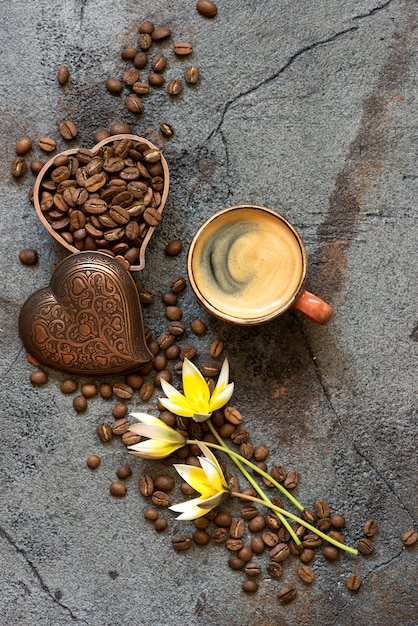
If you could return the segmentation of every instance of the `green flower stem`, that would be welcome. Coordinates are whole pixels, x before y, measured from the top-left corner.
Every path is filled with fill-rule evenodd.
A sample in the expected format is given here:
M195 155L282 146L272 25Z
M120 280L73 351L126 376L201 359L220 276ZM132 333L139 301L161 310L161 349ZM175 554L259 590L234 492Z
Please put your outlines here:
M241 461L245 461L244 457L238 455L229 449L209 419L207 422L212 433L218 441L220 445L218 448L217 444L212 444L205 442L209 447L215 447L228 454L237 467L260 496L264 502L271 504L269 499L254 479L242 465ZM278 517L291 536L296 545L300 545L301 543L299 539L290 525L283 515L276 512Z
M263 501L258 498L238 492L231 492L233 493L230 495L243 499L252 501L261 504L270 508L278 514L284 515L297 522L313 532L315 534L324 539L338 548L355 555L359 555L357 550L339 542L331 537L327 535L307 522L301 519L289 512L281 508L276 506L270 502Z

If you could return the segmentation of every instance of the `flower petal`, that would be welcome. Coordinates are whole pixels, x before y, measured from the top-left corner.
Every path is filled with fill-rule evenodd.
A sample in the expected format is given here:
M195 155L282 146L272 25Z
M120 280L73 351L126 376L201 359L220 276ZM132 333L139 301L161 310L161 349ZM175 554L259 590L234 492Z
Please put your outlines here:
M130 416L133 417L138 421L145 424L151 424L160 425L163 421L158 418L153 416L145 413L138 413L134 412L136 413L131 413Z
M219 409L226 404L230 399L233 393L234 389L234 383L230 383L223 389L220 388L217 393L217 387L213 392L209 404L209 410L212 412Z
M179 443L180 445L184 445L186 441L183 435L165 424L161 420L161 425L133 424L129 427L129 430L137 434L151 439L163 441L171 443Z
M206 473L202 468L183 464L174 464L175 468L182 478L194 489L205 496L212 495L215 491L212 485L208 480Z
M219 505L222 500L225 496L227 492L220 492L222 493L218 493L211 497L203 500L198 504L196 505L200 508L205 510L206 512L214 508Z
M161 459L166 457L183 445L176 444L150 439L128 447L129 452L140 457L152 459Z
M168 410L176 415L184 417L190 417L190 418L194 416L194 410L189 408L184 408L179 404L167 398L159 398L159 402Z
M185 357L182 370L182 382L185 396L194 408L194 413L208 413L208 405L210 397L210 392L207 384L203 376L196 366Z
M195 503L201 500L198 497L197 499L182 503L188 505L187 508L183 508L184 512L180 515L175 518L178 520L183 520L187 521L196 519L203 516L207 513L207 510L201 508ZM169 508L176 511L176 507L181 505L175 505Z
M167 398L160 398L161 403L169 410L175 413L175 414L187 417L192 417L195 411L193 406L187 398L169 383L163 379L161 379L161 386Z

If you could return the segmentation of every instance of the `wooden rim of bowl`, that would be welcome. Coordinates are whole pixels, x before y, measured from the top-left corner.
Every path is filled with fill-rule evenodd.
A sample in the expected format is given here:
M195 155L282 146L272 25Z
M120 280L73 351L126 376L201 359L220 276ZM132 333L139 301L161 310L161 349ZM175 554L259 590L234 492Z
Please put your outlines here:
M42 181L47 173L53 165L56 158L63 155L73 155L77 154L81 147L70 149L61 152L52 157L48 161L42 168L38 174L35 183L33 191L33 199L34 205L38 218L46 229L60 245L72 253L77 254L81 251L64 240L59 233L55 231L45 217L40 206L40 190ZM96 144L90 149L93 153L98 151L101 147L110 143L123 139L131 139L135 141L140 141L147 144L150 148L158 150L161 154L161 162L164 174L164 184L161 196L161 201L157 210L161 215L167 200L170 180L168 164L161 150L147 139L137 135L131 134L117 134L109 137ZM145 266L145 254L147 246L157 226L149 226L146 235L141 244L139 251L139 258L137 264L129 266L130 271L137 271L142 270Z

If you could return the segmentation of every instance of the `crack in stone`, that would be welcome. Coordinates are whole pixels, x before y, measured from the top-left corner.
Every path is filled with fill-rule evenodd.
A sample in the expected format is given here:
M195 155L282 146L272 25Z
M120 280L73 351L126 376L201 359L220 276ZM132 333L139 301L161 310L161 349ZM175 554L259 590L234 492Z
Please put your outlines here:
M225 153L226 167L226 177L228 192L228 202L229 204L233 196L233 192L231 191L230 180L230 165L228 145L224 134L220 129L220 134Z
M394 0L386 0L388 1L382 4L383 5L378 5L365 14L361 14L352 18L354 20L359 20L367 18L387 8L393 1Z
M373 464L368 457L359 450L353 440L349 436L343 425L333 404L330 395L327 390L323 381L319 367L311 349L307 336L300 320L297 320L308 351L309 356L313 363L317 379L328 405L333 413L340 428L346 439L352 447L359 457L363 459L383 483L398 502L402 508L409 516L414 524L414 517L405 504L392 487Z
M69 607L58 601L54 594L53 595L43 580L39 572L28 556L25 550L17 545L9 534L4 528L0 527L0 537L4 539L10 546L20 554L28 566L34 577L42 590L53 602L70 615L71 618L79 624L84 624L88 626L87 622L84 620L79 620L73 613Z

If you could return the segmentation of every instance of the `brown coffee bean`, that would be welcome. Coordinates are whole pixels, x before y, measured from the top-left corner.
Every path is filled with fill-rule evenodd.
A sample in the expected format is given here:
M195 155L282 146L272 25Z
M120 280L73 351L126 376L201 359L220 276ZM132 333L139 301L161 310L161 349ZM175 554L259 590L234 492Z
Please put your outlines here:
M139 96L146 95L149 93L149 84L139 81L137 82L136 82L132 85L132 89L135 93L139 95Z
M217 526L226 528L230 526L232 522L232 520L231 516L227 513L222 511L222 512L217 513L215 519L214 517L214 522Z
M191 329L194 333L195 334L199 336L203 335L207 331L207 327L205 323L202 320L198 319L194 319L191 323Z
M331 527L331 519L327 517L319 518L316 525L318 529L324 532L328 531Z
M256 507L253 505L244 505L241 510L241 514L244 519L249 520L253 519L258 515L258 511Z
M94 470L98 468L101 462L101 460L99 456L94 454L88 457L86 463L89 468Z
M206 529L209 525L209 520L205 517L201 517L194 520L193 521L194 526L198 529L202 530L206 530Z
M143 218L146 223L150 226L155 227L160 223L162 218L161 214L156 208L152 207L147 207L144 212L143 214Z
M192 544L192 541L190 537L185 535L181 535L173 538L172 541L173 548L177 551L183 551L189 549Z
M166 27L161 27L154 29L151 35L153 41L160 41L167 38L171 36L172 32L170 28Z
M322 552L323 556L329 560L335 560L339 558L339 552L337 548L331 545L326 546L322 548Z
M113 94L120 94L123 88L123 84L122 83L119 79L115 78L108 78L105 84L108 91Z
M278 579L282 577L283 571L282 567L278 562L274 561L270 561L267 565L266 569L271 578L276 579Z
M240 424L241 423L243 419L242 415L239 411L239 410L232 406L226 406L224 409L224 415L226 420L230 423L236 426Z
M142 100L138 95L134 94L130 94L125 98L125 102L127 109L133 113L142 113L143 109L143 105Z
M154 509L150 507L147 507L144 512L144 516L147 520L151 521L155 521L158 517L158 512Z
M215 3L211 0L198 0L196 7L198 12L203 16L209 18L214 18L217 14L217 7Z
M64 140L70 140L74 139L77 135L77 129L74 123L70 120L65 120L59 124L59 131Z
M330 509L328 503L324 500L318 500L314 505L315 512L318 518L329 518L330 516Z
M258 514L248 522L248 528L251 533L257 533L261 531L265 528L265 519L263 515Z
M235 428L237 429L231 434L231 438L233 442L237 445L240 445L245 442L248 441L249 435L248 431L244 429L239 428Z
M378 525L378 521L370 519L372 520L367 520L364 525L364 535L369 538L373 537L378 531L379 526Z
M128 408L126 404L122 402L118 402L114 407L112 411L112 414L116 421L120 419L125 418L128 410Z
M145 381L141 387L139 391L139 395L141 399L145 402L149 400L152 396L154 392L155 388L153 384L149 381Z
M54 151L56 148L56 143L54 139L47 137L42 137L38 140L38 144L41 149L42 150L49 153L50 152Z
M125 380L126 384L130 386L132 389L137 390L140 388L144 381L143 377L138 374L130 374L126 375Z
M159 474L161 475L157 475L154 479L154 485L155 489L162 491L168 491L174 488L175 483L173 478L171 476L164 474Z
M68 67L64 65L60 66L57 72L57 80L60 85L63 86L68 82L70 75Z
M46 372L42 370L36 370L30 374L30 382L31 382L33 386L40 386L46 384L48 381L48 376Z
M295 488L298 484L299 480L299 476L296 470L290 470L287 475L283 483L286 488L290 490L291 489Z
M107 423L101 423L97 426L96 431L98 436L100 440L104 443L110 442L113 438L113 432L111 426Z
M251 561L245 565L244 571L247 576L255 577L259 575L261 571L260 565L257 563L253 561Z
M263 461L265 461L269 455L269 449L266 445L262 444L260 444L254 448L254 457L258 462Z
M132 61L137 53L138 52L137 48L131 47L132 48L127 48L122 50L121 53L121 57L122 59Z
M237 557L233 557L229 558L228 563L229 567L233 570L242 570L245 566L245 562L239 558Z
M225 544L227 549L233 552L237 552L243 547L243 543L241 539L238 539L231 538L227 539Z
M251 548L254 554L260 554L264 552L265 546L264 542L261 535L255 535L251 540Z
M135 67L135 68L140 69L144 69L142 68L146 67L148 61L148 57L147 53L143 51L138 51L135 55L132 60Z
M182 312L180 308L177 306L167 306L165 310L165 314L167 319L172 321L176 321L180 320L182 316Z
M41 170L45 164L46 163L40 160L36 159L31 161L30 166L31 172L35 175L37 175Z
M17 141L15 148L16 153L19 157L24 155L31 150L32 146L32 142L31 138L27 137L25 137Z
M185 290L186 286L186 280L181 276L179 276L172 279L170 285L172 292L176 294L180 293Z
M117 468L116 472L116 476L121 480L128 478L132 475L132 471L130 467L126 465L124 465Z
M269 555L271 560L277 562L281 562L288 558L290 554L289 546L285 543L279 543L271 549Z
M229 534L226 528L220 528L220 527L214 529L211 534L211 537L215 543L220 544L225 543L229 536Z
M115 383L113 386L113 392L115 396L119 399L126 400L131 398L133 394L133 390L130 386L125 383Z
M26 173L27 167L26 162L22 157L18 156L12 161L11 170L11 174L14 178L18 178L22 176Z
M74 393L77 391L78 387L78 383L76 380L72 379L66 379L61 382L60 389L61 393L65 394L69 394Z
M196 545L201 546L207 545L210 541L210 536L206 531L202 529L197 529L193 534L193 540Z
M160 72L164 70L166 68L167 64L167 57L163 54L161 53L156 55L152 61L151 65L153 70L156 72Z
M102 398L107 399L113 398L112 397L113 393L113 389L111 385L107 383L101 383L99 387L99 392Z
M36 250L30 249L24 249L19 252L19 259L22 264L28 266L33 266L37 264L38 262L38 254Z
M139 46L142 51L148 51L152 44L152 39L150 34L148 33L140 33L140 34L137 41Z
M82 395L79 395L74 397L73 402L73 407L77 413L81 413L85 411L87 408L87 402L86 398Z
M111 135L124 134L132 134L132 128L130 124L126 123L115 123L117 124L113 124L110 128L109 131Z
M164 83L164 78L161 74L157 73L150 73L148 77L148 82L151 86L156 87L161 87Z
M184 78L187 84L196 84L198 81L200 76L200 72L198 66L193 65L185 68L184 73Z
M143 33L152 34L155 28L154 23L151 21L147 20L139 25L138 29L139 33Z
M309 566L305 565L304 565L299 568L297 572L300 579L304 582L308 584L310 584L314 581L315 577L313 570Z
M181 80L177 78L173 79L168 83L167 88L167 93L172 96L176 96L183 92L183 86Z
M113 434L117 436L121 436L127 432L128 432L130 425L130 423L126 417L122 417L120 418L115 420L115 422L111 426Z
M237 557L241 560L245 562L250 562L253 556L253 552L250 546L243 546L237 553Z
M277 516L277 515L271 512L270 512L266 514L265 518L266 522L266 526L271 530L273 531L277 531L280 527L281 526L281 522Z
M86 383L81 386L81 392L84 397L88 399L89 399L97 395L98 390L96 385L93 383Z
M278 594L279 601L282 603L287 603L291 601L296 597L297 593L297 592L295 588L291 586L286 585L279 589Z
M410 530L405 531L402 536L402 541L405 546L411 546L415 544L417 542L418 538L418 533L417 531L413 529L408 529Z
M245 532L245 528L244 521L241 519L233 519L230 525L230 534L231 538L238 539L242 538Z
M109 490L112 496L117 497L123 497L127 494L127 490L126 486L122 483L118 481L115 481L110 484Z
M279 543L279 539L277 535L277 534L270 530L268 531L263 532L262 537L264 542L267 547L272 548L278 544Z
M315 555L315 551L309 548L303 548L302 552L299 554L299 558L303 564L309 563L314 559Z
M374 549L374 544L369 538L365 537L360 539L357 543L357 547L359 551L362 555L369 555L373 553Z
M138 485L139 490L141 494L145 497L150 496L153 494L154 490L154 483L152 477L149 475L144 475L139 478Z
M254 580L250 579L248 579L242 582L242 590L246 593L255 593L257 592L259 587L258 583Z
M348 589L352 591L356 591L360 588L361 584L361 580L359 576L355 574L351 574L347 577L346 581L346 585Z
M184 42L183 41L179 42L176 42L173 47L173 50L176 55L181 56L186 56L192 53L193 49L193 45L188 42Z
M167 137L172 137L174 133L174 129L173 129L172 125L167 122L162 122L160 125L160 130L164 136L165 135Z
M141 437L135 433L131 432L132 431L127 431L127 432L123 434L121 438L124 445L127 446L131 446L136 444L140 442L141 441Z
M165 530L168 526L168 523L166 519L160 516L155 520L154 525L154 527L157 532L161 532Z
M322 545L322 539L317 535L313 533L310 533L305 535L302 541L304 548L314 548L318 547Z

